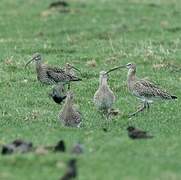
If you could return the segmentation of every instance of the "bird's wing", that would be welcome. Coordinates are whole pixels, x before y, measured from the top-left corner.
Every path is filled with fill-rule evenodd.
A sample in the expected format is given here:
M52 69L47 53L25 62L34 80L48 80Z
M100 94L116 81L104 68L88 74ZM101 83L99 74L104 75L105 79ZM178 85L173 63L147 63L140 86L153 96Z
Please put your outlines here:
M133 89L134 94L139 95L137 96L149 97L147 98L152 97L154 96L154 87L150 86L148 86L150 85L144 82L143 84L143 81L137 81L134 85L134 89L133 87L134 91Z
M154 88L158 88L158 86L151 82L143 79L139 80L145 87Z
M70 79L69 75L66 74L65 71L59 68L55 68L49 67L47 70L47 75L51 78L56 82L65 81Z
M148 132L144 131L138 129L135 129L132 133L135 137L142 138L148 134L146 133Z
M148 97L146 98L153 97L160 97L164 99L171 99L171 95L167 92L161 89L157 86L152 83L151 83L148 81L142 80L137 81L134 85L134 89L136 94L137 93L139 96Z
M65 73L65 72L62 68L54 67L48 67L48 70L58 73Z
M66 81L80 81L81 79L72 75L66 73L63 69L54 67L48 67L47 71L47 75L52 78L55 82Z

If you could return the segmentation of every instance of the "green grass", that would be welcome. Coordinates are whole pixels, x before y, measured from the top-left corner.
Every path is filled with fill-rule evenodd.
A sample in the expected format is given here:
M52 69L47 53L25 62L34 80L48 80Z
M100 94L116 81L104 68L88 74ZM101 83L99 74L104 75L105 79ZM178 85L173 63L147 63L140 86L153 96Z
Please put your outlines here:
M149 1L143 0L112 0L70 1L70 12L65 13L57 11L47 12L50 0L31 0L27 1L19 0L1 0L0 15L0 103L0 144L8 143L17 137L34 142L34 146L54 144L60 139L64 139L69 151L74 143L79 141L85 145L85 153L78 157L79 180L98 180L102 179L111 180L168 180L181 179L180 151L181 147L180 137L181 131L180 109L181 105L180 100L169 102L154 102L149 113L143 113L130 120L123 116L114 117L111 122L106 122L96 110L93 104L92 99L98 85L98 75L100 70L107 70L112 67L130 62L136 62L138 70L138 76L147 77L179 97L181 93L180 89L181 85L181 39L180 35L181 31L180 21L181 17L181 2L177 0L153 0ZM84 116L83 128L77 129L63 127L57 119L57 115L61 108L48 98L48 94L52 87L41 85L36 79L35 69L33 64L26 71L23 67L33 52L41 52L48 64L62 66L67 62L72 63L81 69L86 76L81 83L75 83L72 88L76 95L76 103L80 105L80 109ZM66 161L73 156L68 152L63 154L36 155L32 153L20 155L0 156L0 180L32 180L36 179L47 180L56 180L64 174ZM109 83L117 98L114 108L119 108L123 115L134 111L139 102L136 98L130 95L126 87L126 69L111 74ZM150 140L133 141L128 138L126 130L127 123L149 131L156 137ZM87 66L87 61L96 60L96 67ZM104 133L102 127L107 127L110 132Z

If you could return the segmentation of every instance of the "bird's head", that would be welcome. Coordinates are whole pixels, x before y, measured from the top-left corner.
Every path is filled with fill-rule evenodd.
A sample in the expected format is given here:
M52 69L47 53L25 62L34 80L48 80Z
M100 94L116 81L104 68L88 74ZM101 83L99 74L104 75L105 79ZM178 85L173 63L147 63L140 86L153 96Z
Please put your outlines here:
M27 65L34 61L36 62L40 62L42 59L42 57L40 53L36 53L34 54L33 54L32 58L26 63L25 67L27 67Z
M70 71L72 69L77 70L75 71L81 72L79 69L72 65L68 63L66 63L65 68L66 70Z
M132 131L136 128L132 126L128 126L127 129L128 131Z
M132 70L136 70L136 65L133 63L127 63L129 64L119 66L111 69L105 73L107 73L107 74L111 72L122 68L126 68L130 70L131 69Z
M100 71L99 75L101 79L102 78L107 78L108 77L108 73L107 75L106 71Z
M135 69L136 67L137 66L133 63L128 63L127 65L126 63L126 68L129 69Z

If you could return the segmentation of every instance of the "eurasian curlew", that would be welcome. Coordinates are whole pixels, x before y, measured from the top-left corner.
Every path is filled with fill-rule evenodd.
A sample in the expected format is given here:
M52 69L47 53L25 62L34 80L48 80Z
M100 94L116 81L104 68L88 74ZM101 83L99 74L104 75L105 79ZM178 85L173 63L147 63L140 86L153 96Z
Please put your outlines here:
M56 84L60 82L63 82L68 81L66 82L75 81L81 81L81 78L77 77L74 76L70 74L65 72L66 71L60 68L54 67L50 67L45 64L42 63L43 59L41 55L39 53L35 53L32 58L31 60L26 63L25 67L30 63L33 61L37 62L36 63L36 65L37 79L41 82L45 84L50 84L48 85Z
M122 68L126 68L128 69L127 82L128 88L131 93L135 96L143 101L143 107L142 107L135 112L129 115L131 116L129 117L133 116L147 108L149 109L150 105L148 104L150 103L155 99L169 100L173 99L177 99L177 97L168 93L168 92L159 88L159 87L152 83L146 80L137 78L136 75L136 65L132 63L128 63L128 64L123 66L119 66L108 71L108 73L115 70Z
M79 127L81 122L81 116L80 112L76 109L74 104L73 103L74 96L72 92L68 90L66 100L62 110L61 111L59 115L60 122L61 120L65 126L75 127Z
M98 109L102 111L107 115L108 115L110 110L112 106L115 101L115 97L114 94L110 88L109 88L107 80L108 80L108 73L105 71L101 71L99 77L99 86L97 91L95 92L93 100L94 100L94 103Z

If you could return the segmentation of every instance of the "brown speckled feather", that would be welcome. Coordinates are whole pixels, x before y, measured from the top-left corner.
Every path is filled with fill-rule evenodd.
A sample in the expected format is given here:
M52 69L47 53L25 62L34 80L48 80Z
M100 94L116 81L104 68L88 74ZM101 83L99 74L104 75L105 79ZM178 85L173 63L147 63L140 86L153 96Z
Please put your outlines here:
M56 82L65 81L79 81L80 79L80 78L70 75L66 73L65 72L63 69L58 68L48 67L47 72L48 76Z
M135 95L142 96L146 98L150 98L159 97L163 99L170 99L172 98L170 94L163 90L162 90L152 83L149 82L144 80L139 80L135 82L133 86L133 92Z

